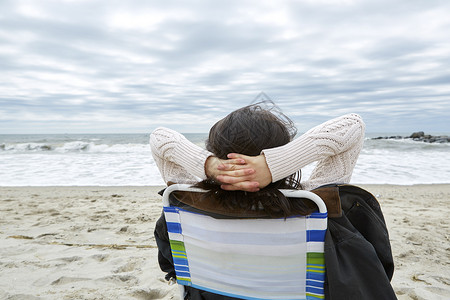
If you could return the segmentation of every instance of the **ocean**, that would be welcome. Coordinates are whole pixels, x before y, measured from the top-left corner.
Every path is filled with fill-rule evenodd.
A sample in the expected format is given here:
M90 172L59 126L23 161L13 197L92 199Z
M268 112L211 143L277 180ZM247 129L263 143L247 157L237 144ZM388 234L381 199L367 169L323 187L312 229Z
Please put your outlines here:
M46 134L34 135L0 135L0 186L148 186L164 184L155 163L152 158L147 134L60 134L56 135ZM390 136L395 134L367 134L364 146L354 171L351 184L397 184L401 185L450 183L450 143L443 144L418 142L406 139L370 139L377 136ZM207 134L184 134L187 138L202 147ZM302 177L307 178L315 165L309 165L302 170Z

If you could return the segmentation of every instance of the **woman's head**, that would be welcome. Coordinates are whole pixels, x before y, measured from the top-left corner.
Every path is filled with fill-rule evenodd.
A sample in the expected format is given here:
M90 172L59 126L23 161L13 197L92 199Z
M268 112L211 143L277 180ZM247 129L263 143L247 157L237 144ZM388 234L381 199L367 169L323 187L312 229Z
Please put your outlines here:
M295 136L296 132L293 122L273 106L269 110L266 103L258 103L247 106L234 111L219 121L211 128L206 145L207 150L213 153L218 157L222 159L226 159L228 153L238 153L251 156L259 155L261 150L280 146L286 144Z
M227 159L227 153L237 153L252 156L259 155L263 149L267 149L285 145L293 139L296 133L296 129L292 121L288 118L271 102L263 102L244 107L234 111L219 121L211 128L206 145L207 150L222 159ZM223 191L215 180L207 179L196 185L209 191L205 197L212 197L222 205L231 209L239 208L244 210L263 209L269 216L288 216L294 214L305 214L309 212L303 201L290 201L277 189L284 188L301 188L299 181L300 174L296 173L285 179L270 184L258 192L248 193L241 191Z

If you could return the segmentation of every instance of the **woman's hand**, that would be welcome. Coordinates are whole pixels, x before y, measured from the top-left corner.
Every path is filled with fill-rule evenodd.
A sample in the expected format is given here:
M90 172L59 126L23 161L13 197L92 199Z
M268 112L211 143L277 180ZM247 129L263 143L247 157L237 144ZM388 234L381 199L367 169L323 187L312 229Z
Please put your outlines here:
M271 174L266 162L264 155L252 156L248 156L234 153L230 153L227 160L223 160L213 157L208 158L205 165L207 175L215 178L222 183L221 188L225 190L240 190L250 192L255 192L271 183L272 179Z
M207 176L215 179L221 183L223 183L222 186L227 184L233 181L237 184L236 190L240 189L241 190L251 192L259 190L259 182L251 182L251 175L255 173L255 170L247 166L245 160L241 158L232 159L232 158L224 160L218 158L214 156L207 157L205 164L205 172Z

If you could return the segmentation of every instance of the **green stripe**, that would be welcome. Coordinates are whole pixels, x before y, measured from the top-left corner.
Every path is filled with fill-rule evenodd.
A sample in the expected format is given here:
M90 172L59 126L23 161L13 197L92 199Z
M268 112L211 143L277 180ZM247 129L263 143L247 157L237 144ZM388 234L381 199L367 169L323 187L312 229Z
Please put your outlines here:
M179 241L170 240L170 243L172 251L175 251L186 252L185 247L183 242Z
M306 296L317 299L325 299L325 296L323 295L319 295L308 293L306 293Z
M324 265L325 265L324 253L308 252L307 255L307 264Z
M312 273L317 273L321 274L325 273L324 269L323 271L319 270L313 270L307 269L307 272Z
M319 258L324 256L324 253L322 252L307 252L307 258Z
M325 270L313 270L307 269L306 271L309 273L311 273L324 274L325 272Z
M325 266L323 265L319 266L315 265L310 265L308 263L306 267L310 269L324 270L325 268Z
M181 277L177 276L177 281L184 281L191 282L191 279L188 277Z

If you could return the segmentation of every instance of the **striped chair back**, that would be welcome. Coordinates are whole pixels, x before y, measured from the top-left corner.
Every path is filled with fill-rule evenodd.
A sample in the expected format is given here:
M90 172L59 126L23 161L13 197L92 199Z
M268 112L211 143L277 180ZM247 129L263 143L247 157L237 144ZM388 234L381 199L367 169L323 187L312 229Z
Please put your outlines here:
M325 266L324 261L324 242L327 225L327 212L324 202L315 194L305 191L280 190L288 197L308 198L318 205L319 211L310 215L278 219L218 219L207 215L169 205L169 194L174 191L204 192L186 185L173 185L167 188L163 196L164 210L178 284L192 287L231 297L246 299L324 299Z

